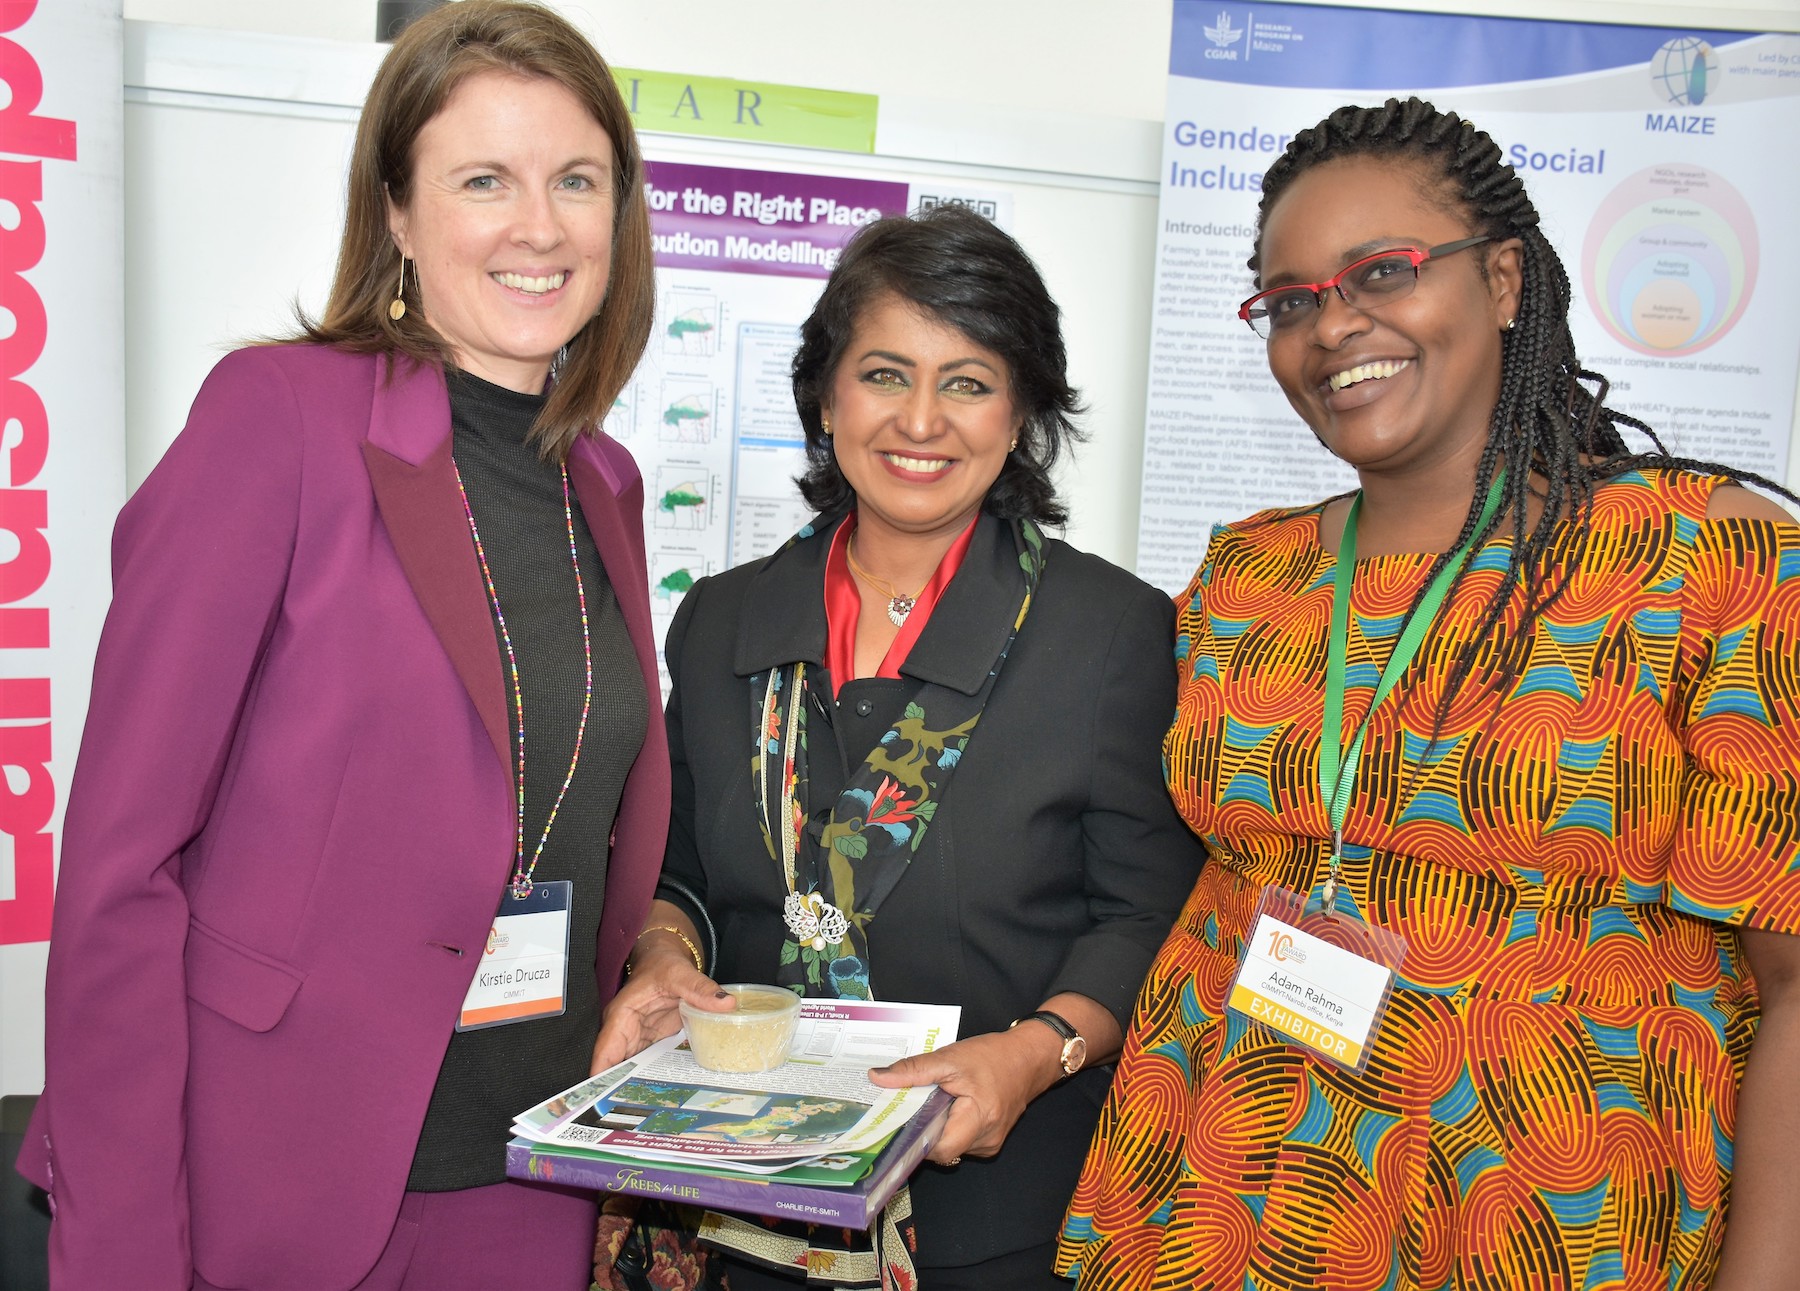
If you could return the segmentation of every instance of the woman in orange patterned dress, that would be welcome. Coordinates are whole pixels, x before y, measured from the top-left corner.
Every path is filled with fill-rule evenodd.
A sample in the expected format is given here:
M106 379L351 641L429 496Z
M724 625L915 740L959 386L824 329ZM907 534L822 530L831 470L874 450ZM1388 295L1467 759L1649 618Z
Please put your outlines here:
M1522 186L1489 136L1453 115L1413 100L1339 112L1297 137L1265 179L1246 320L1267 340L1271 372L1320 442L1358 472L1360 493L1221 527L1180 606L1180 698L1164 757L1173 797L1212 855L1141 993L1123 1058L1064 1230L1059 1267L1083 1288L1771 1288L1800 1273L1800 564L1800 524L1732 481L1755 477L1626 447L1603 380L1580 369L1568 325L1569 281ZM1383 1014L1355 1041L1356 1009L1379 1011L1381 983L1392 983Z

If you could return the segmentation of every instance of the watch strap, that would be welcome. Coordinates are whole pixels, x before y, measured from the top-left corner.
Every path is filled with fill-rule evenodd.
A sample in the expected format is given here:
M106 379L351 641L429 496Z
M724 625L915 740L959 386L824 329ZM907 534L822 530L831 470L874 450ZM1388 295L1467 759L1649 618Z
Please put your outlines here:
M1038 1010L1014 1021L1008 1030L1028 1021L1037 1020L1050 1027L1062 1041L1059 1063L1065 1076L1072 1076L1086 1064L1087 1044L1085 1039L1069 1021L1057 1013L1047 1010Z
M1016 1020L1010 1025L1015 1027L1026 1021L1037 1020L1045 1023L1063 1039L1065 1043L1079 1038L1079 1033L1073 1025L1060 1015L1050 1010L1037 1010Z

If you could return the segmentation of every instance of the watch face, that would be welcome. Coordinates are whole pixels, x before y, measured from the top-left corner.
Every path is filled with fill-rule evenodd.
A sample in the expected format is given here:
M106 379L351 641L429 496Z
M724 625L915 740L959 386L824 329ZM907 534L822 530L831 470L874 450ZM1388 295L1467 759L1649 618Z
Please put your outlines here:
M1087 1048L1085 1039L1078 1035L1064 1044L1061 1057L1061 1065L1066 1075L1074 1075L1083 1065L1086 1058Z

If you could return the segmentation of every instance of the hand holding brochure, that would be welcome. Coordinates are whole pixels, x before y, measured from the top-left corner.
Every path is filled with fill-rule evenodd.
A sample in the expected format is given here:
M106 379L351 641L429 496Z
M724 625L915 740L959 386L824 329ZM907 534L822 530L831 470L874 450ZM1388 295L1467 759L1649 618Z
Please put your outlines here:
M821 1157L873 1154L922 1108L936 1087L886 1090L869 1083L867 1069L938 1048L955 1040L961 1009L950 1006L805 999L790 1058L775 1071L747 1074L714 1072L698 1067L679 1034L523 1113L514 1122L515 1135L546 1147L734 1173L770 1175Z

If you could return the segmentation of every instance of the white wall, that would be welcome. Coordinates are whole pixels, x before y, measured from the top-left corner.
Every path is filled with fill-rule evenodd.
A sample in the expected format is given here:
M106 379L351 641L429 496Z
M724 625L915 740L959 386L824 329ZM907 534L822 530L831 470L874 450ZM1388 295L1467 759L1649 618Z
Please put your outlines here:
M936 98L958 103L1160 120L1170 38L1171 0L708 0L556 0L556 6L589 33L608 59L627 66L725 76L877 94ZM1793 0L1646 2L1623 0L1339 0L1374 7L1678 27L1800 30L1800 6ZM124 0L125 18L355 41L369 40L374 28L374 0Z
M1170 0L915 0L902 4L845 0L686 0L679 6L632 0L560 0L559 6L619 65L869 92L881 96L880 158L858 158L647 137L650 154L800 170L823 166L842 173L939 173L1004 184L1017 194L1014 228L1066 310L1072 374L1090 400L1093 438L1063 482L1074 512L1070 540L1126 566L1134 564L1159 153L1171 13ZM283 327L295 297L316 309L328 282L352 105L381 51L370 43L376 0L124 0L136 61L127 56L127 351L129 467L135 484L174 434L205 369L230 342ZM1365 5L1663 25L1800 31L1800 4L1578 0L1490 0L1486 3L1352 0ZM308 84L275 83L260 68L302 67Z
M131 483L139 482L180 428L193 392L223 349L252 337L291 331L294 301L316 312L329 286L354 109L382 51L375 45L127 21L127 443ZM1127 566L1134 557L1160 134L1156 121L992 106L975 115L935 99L896 93L882 98L878 156L868 157L645 134L651 157L874 177L942 177L953 183L1004 188L1013 198L1013 230L1039 261L1051 290L1065 308L1072 372L1089 401L1092 441L1064 480L1075 514L1070 539Z

